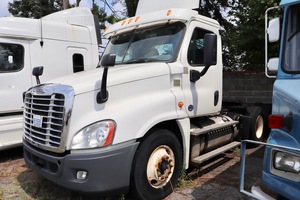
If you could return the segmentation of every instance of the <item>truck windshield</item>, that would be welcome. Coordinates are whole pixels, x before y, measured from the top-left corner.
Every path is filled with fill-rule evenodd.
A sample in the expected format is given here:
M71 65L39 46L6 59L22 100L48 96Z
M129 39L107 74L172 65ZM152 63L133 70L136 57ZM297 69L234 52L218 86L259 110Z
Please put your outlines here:
M286 18L287 26L286 26L284 43L283 60L283 70L287 73L300 73L300 6L299 4L297 5L291 6L288 10Z
M116 64L140 63L149 62L169 62L175 59L177 54L179 45L184 31L184 25L181 23L175 23L162 26L141 29L137 29L131 32L123 33L112 37L104 53L105 54L113 53L116 54Z

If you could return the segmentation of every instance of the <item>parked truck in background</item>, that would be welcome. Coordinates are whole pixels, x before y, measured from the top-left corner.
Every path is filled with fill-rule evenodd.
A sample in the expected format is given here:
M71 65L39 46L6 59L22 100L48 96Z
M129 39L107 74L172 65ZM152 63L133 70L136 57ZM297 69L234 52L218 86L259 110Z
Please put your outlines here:
M89 9L85 8L75 8L51 14L40 19L33 19L13 17L6 17L0 18L0 91L1 95L0 102L0 150L22 144L23 122L22 118L23 108L22 95L24 91L36 84L35 79L32 75L33 67L44 66L44 74L40 81L47 81L57 77L90 69L96 68L99 61L98 49L99 31L98 22L94 21L94 18Z
M243 185L241 185L241 191L250 196L260 199L270 199L269 192L266 188L270 190L282 199L299 199L300 193L300 138L300 92L299 88L300 78L300 59L299 55L300 45L300 31L299 27L300 7L300 0L282 0L279 6L283 8L283 21L281 34L280 33L280 22L279 18L271 19L266 29L267 37L271 41L276 41L281 36L280 47L280 53L279 58L273 58L269 59L266 65L266 73L271 69L278 69L277 73L277 77L274 83L273 92L272 114L269 117L269 124L271 131L265 147L263 162L262 179L262 187L253 186L251 193L244 190ZM243 177L245 170L245 157L244 150L247 143L256 143L252 141L243 141L241 154L242 164L241 172L242 178L241 183L245 181ZM268 52L266 49L266 56Z
M94 70L66 76L30 88L24 95L24 131L23 138L25 163L32 169L51 181L77 192L94 193L126 192L130 190L137 199L162 199L172 192L182 170L192 165L197 166L212 157L240 145L239 138L248 138L259 140L263 137L263 117L259 106L246 107L232 105L222 109L222 58L220 26L217 21L198 14L199 1L192 0L168 2L139 0L136 16L117 23L107 29L104 36L110 39L98 68Z

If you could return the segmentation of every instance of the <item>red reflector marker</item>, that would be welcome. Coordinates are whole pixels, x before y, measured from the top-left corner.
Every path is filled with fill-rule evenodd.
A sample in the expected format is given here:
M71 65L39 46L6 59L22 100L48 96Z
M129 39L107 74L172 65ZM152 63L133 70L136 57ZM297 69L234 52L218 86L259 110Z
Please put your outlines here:
M269 115L268 120L269 127L272 129L274 128L279 129L279 128L283 128L283 124L284 116L282 115Z

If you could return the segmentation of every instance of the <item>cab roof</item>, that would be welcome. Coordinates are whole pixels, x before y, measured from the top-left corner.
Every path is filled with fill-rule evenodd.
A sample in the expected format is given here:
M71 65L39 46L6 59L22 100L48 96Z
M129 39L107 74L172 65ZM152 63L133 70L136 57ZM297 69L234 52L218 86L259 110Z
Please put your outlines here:
M172 8L177 8L188 9L192 10L193 9L197 9L199 6L199 0L176 0L168 1L154 0L148 1L150 0L139 0L137 8L136 15L140 15L144 14L161 10L164 10Z
M300 2L299 0L283 0L280 2L280 6L285 6L296 3L298 2L299 4Z
M151 26L165 23L172 22L180 21L184 23L192 20L196 20L215 27L219 29L220 27L219 23L217 21L207 17L198 14L198 12L194 10L178 8L173 8L169 9L150 12L142 15L138 15L134 17L123 20L107 28L104 33L104 37L107 38L115 34L118 34L127 31L146 26Z

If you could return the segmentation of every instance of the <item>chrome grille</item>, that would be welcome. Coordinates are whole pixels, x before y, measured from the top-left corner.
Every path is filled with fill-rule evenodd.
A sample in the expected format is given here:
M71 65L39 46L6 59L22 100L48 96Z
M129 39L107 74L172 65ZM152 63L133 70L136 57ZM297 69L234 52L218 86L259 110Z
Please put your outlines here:
M67 121L70 116L72 104L73 101L74 91L71 87L62 85L49 84L35 87L26 92L24 99L24 133L23 138L27 141L36 146L40 148L56 152L64 152L64 146L65 138L63 134L65 130Z
M25 95L25 99L24 110L25 108L24 117L24 133L26 137L30 138L33 142L48 146L55 147L59 147L61 140L61 136L63 129L64 107L64 96L60 94L44 95L33 95L29 93Z

